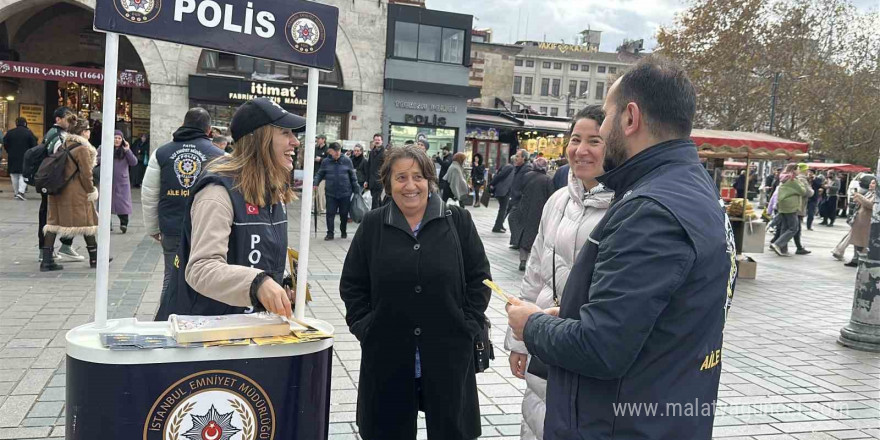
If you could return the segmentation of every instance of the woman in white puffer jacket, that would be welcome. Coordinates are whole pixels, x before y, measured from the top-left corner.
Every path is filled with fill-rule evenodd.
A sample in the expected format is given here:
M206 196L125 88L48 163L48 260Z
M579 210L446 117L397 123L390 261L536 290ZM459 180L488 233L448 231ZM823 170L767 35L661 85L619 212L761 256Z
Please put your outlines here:
M570 169L567 187L557 190L543 208L540 227L529 258L521 290L521 299L535 303L543 309L558 306L572 266L592 230L603 217L611 202L613 194L594 179L604 173L603 166L605 145L598 132L604 118L604 113L600 106L592 104L574 116L567 153ZM523 419L520 436L523 440L542 439L546 404L546 380L527 372L528 364L534 362L534 358L530 357L524 343L514 340L509 328L504 347L510 351L510 363L512 374L527 381L522 408ZM554 265L555 269L555 290L558 301L554 301Z

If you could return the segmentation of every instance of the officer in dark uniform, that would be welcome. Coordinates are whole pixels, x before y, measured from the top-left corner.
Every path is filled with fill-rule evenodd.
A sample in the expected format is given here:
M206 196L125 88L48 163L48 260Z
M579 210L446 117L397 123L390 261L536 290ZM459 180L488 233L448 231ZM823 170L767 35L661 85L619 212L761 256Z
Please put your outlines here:
M208 166L207 172L193 187L184 212L183 228L172 280L156 316L156 320L166 320L170 314L203 315L233 314L264 310L289 317L292 313L293 293L282 285L287 259L287 219L286 204L295 199L288 179L294 164L292 157L299 144L295 133L305 128L305 119L286 111L269 99L257 98L242 105L233 117L229 128L237 146L231 156L217 159Z

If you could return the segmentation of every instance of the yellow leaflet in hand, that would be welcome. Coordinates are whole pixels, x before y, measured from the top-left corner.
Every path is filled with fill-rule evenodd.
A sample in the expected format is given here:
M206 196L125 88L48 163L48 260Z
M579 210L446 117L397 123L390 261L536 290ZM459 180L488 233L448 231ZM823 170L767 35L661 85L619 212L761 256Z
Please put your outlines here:
M483 281L483 284L490 288L492 292L496 294L502 300L507 303L513 304L513 302L509 296L495 283L491 280L487 279Z

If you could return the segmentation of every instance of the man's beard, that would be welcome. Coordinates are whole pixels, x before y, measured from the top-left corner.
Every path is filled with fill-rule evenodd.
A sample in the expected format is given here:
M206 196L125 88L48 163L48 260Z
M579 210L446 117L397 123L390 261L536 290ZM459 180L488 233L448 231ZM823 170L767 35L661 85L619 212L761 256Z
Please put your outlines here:
M625 163L628 158L626 149L623 131L615 119L612 125L612 129L605 141L605 156L603 166L606 173L609 172Z

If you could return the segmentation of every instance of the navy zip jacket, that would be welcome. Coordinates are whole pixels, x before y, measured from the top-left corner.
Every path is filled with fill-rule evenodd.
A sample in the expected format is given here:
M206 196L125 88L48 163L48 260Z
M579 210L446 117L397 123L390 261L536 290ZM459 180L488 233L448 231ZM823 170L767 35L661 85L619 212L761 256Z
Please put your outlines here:
M597 180L615 192L615 200L577 258L563 293L559 318L540 313L529 316L523 336L528 350L549 366L544 439L711 439L721 365L722 332L736 276L733 236L716 187L700 164L694 143L684 139L664 142L647 149Z
M316 175L314 186L320 185L321 181L326 181L325 191L326 197L330 197L338 199L349 199L353 192L360 192L355 170L352 161L347 157L340 155L338 160L328 154L328 156L322 160L321 165Z

